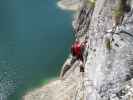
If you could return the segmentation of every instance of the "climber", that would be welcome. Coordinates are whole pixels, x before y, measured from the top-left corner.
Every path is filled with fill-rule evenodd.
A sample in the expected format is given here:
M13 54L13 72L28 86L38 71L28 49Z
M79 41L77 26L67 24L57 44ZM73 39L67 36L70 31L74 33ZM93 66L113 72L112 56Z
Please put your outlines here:
M71 53L73 57L73 61L72 59L73 63L77 60L81 61L82 63L82 65L80 67L80 72L84 72L84 69L83 64L84 60L83 55L85 47L87 41L83 42L81 42L77 40L72 46L71 49Z
M85 42L81 42L77 39L75 43L74 43L71 48L72 60L71 58L70 63L67 62L64 66L60 75L60 78L63 79L63 78L66 73L71 67L75 62L75 61L79 60L80 64L79 63L80 68L80 72L84 72L84 64L83 66L84 62L83 56L84 52L84 48L85 49L88 38L87 36L84 41Z

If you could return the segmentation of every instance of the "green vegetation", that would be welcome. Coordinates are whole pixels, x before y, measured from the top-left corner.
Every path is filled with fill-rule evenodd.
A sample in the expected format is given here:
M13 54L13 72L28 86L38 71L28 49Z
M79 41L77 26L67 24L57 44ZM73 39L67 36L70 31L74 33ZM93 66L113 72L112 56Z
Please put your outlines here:
M112 42L108 39L107 41L106 39L106 47L107 49L111 49L112 48L111 43Z
M87 0L89 4L90 5L92 6L90 7L94 7L96 2L96 0Z
M115 16L119 17L124 15L124 11L126 6L125 7L126 3L126 0L119 0L119 2L117 6L113 11L113 16Z
M115 9L112 14L113 14L114 17L119 17L123 16L124 13L123 10L119 9Z
M119 6L114 9L112 14L114 15L112 16L118 17L123 16L124 13L123 6L121 5Z
M48 78L42 81L41 83L42 85L47 84L50 82L53 82L51 81L58 79L55 77L51 78Z
M125 0L119 0L119 2L117 6L116 6L112 12L113 22L114 20L114 25L117 25L121 23L122 19L122 18L124 15L125 4Z

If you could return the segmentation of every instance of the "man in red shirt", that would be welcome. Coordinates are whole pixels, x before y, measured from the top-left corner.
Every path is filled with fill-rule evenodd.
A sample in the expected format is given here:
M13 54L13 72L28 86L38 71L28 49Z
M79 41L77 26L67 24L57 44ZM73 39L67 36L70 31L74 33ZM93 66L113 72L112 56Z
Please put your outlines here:
M85 47L86 42L81 42L77 41L72 45L71 49L71 53L74 58L72 62L73 63L77 60L79 60L83 63L83 61L84 63L83 55ZM80 72L84 72L84 69L83 64L81 66L80 67Z
M76 59L83 61L83 56L82 52L83 54L84 45L83 45L78 41L77 41L72 45L71 50L72 57L73 56L77 58Z
M60 77L61 77L61 80L65 74L71 67L75 63L75 61L79 60L80 62L82 62L80 63L81 64L80 66L80 72L84 72L84 66L83 63L84 63L83 55L84 51L87 41L84 42L80 42L80 41L76 40L76 42L72 45L72 47L71 47L71 53L73 57L72 58L70 62L70 64L67 64L64 66L62 73L61 73ZM82 64L81 63L82 63Z

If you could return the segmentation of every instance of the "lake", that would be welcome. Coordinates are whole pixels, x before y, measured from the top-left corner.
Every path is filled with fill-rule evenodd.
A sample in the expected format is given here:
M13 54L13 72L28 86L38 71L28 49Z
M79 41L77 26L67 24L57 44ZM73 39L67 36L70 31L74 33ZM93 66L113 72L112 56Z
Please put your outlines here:
M20 100L23 95L27 92L46 83L46 81L52 78L56 78L59 74L62 65L68 56L69 52L69 48L74 40L74 36L72 30L72 12L67 11L63 11L58 8L56 4L57 0L0 0L0 56L0 100Z

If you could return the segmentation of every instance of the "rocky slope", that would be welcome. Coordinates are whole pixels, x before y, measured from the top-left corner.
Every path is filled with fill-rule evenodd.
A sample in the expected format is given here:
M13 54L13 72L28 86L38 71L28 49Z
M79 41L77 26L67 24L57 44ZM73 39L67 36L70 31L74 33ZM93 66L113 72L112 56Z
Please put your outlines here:
M114 20L112 11L121 4L118 3L122 0L98 0L93 4L87 0L82 0L79 12L76 13L74 17L73 26L76 38L78 38L82 41L86 40L88 41L86 49L84 53L84 57L85 73L79 73L79 66L81 65L79 61L77 61L71 65L70 63L72 59L71 54L65 63L62 68L60 77L58 80L51 82L47 85L39 89L29 93L25 97L24 95L24 100L133 100L133 0L124 0L125 4L129 6L127 7L123 6L127 9L121 13L121 20ZM117 21L122 21L118 24L114 23Z
M82 73L79 73L79 67L76 67L80 65L78 61L73 64L71 68L68 69L68 66L71 60L71 57L69 58L68 59L64 65L64 66L61 73L60 79L59 79L55 81L50 82L49 84L45 86L28 93L23 97L23 100L83 100L83 84ZM64 75L62 78L62 73L64 73L64 74ZM66 70L67 69L69 70ZM67 72L65 73L64 72Z

